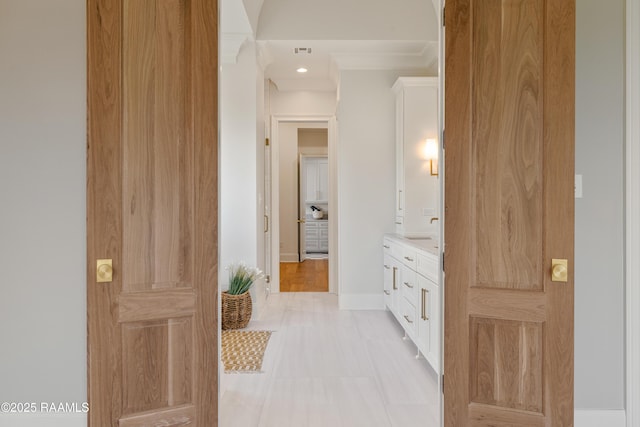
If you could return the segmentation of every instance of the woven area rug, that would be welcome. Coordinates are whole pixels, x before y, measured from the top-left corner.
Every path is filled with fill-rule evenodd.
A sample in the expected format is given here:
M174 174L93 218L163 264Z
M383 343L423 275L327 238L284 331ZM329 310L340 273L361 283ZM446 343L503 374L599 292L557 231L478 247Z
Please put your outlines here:
M265 351L272 332L253 330L249 331L227 330L223 330L221 339L222 343L222 360L225 367L225 372L230 373L257 373L261 372L262 364Z

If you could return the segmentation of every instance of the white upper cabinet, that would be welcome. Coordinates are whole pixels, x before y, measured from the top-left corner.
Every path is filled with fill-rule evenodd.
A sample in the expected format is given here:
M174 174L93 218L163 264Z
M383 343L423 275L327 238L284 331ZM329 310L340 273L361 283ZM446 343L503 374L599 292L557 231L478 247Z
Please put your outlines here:
M308 203L327 203L328 199L328 161L327 157L306 157L302 157L302 180L303 178L302 188L304 188L304 200Z
M436 217L438 210L438 177L431 174L430 161L426 159L425 148L427 139L435 139L440 143L437 123L438 81L437 77L400 77L393 86L396 97L396 201L395 212L396 232L403 234L435 234L437 230L437 223L431 223L431 218Z

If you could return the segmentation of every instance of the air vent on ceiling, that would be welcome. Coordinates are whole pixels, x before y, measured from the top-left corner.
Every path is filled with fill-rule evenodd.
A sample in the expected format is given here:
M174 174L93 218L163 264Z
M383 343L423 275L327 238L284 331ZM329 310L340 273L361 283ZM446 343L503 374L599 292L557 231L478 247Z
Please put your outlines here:
M299 48L294 48L294 54L311 54L312 52L312 48L308 47L301 47Z

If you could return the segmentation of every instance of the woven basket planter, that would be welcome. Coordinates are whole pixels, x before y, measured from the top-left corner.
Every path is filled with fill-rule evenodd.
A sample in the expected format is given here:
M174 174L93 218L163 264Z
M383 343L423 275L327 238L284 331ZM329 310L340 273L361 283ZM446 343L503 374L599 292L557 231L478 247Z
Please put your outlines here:
M234 295L228 294L226 291L222 293L222 311L221 315L222 319L222 329L241 329L246 327L250 320L252 312L252 301L249 291L239 295Z

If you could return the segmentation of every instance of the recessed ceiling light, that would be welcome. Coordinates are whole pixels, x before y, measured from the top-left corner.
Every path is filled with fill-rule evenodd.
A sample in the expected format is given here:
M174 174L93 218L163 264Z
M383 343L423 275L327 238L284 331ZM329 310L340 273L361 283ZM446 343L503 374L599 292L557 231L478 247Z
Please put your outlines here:
M296 70L299 73L305 73L309 70L305 69L307 68L301 67Z

